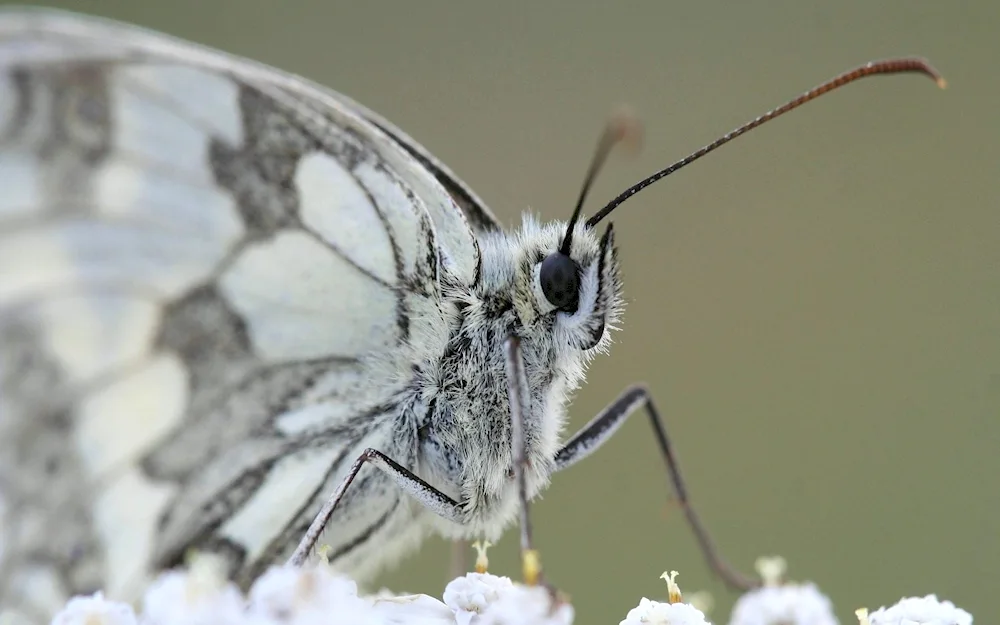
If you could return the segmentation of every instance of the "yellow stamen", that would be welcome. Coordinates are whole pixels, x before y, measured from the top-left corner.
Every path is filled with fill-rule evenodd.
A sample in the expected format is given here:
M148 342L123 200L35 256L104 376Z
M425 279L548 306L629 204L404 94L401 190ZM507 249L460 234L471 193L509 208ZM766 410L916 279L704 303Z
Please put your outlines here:
M755 563L755 568L763 581L763 585L772 587L782 585L787 568L787 563L783 557L776 556L758 558Z
M664 572L660 577L666 581L668 586L668 602L672 604L683 602L683 597L679 587L675 580L678 574L677 570L676 571Z
M539 554L537 550L531 549L523 552L522 557L523 577L525 581L526 585L533 586L537 585L542 572L542 568Z
M183 560L184 565L186 568L190 568L193 562L199 557L200 553L196 548L191 547L184 551Z
M225 586L226 580L226 566L225 561L221 556L210 553L201 553L193 551L188 551L188 576L186 582L185 594L188 601L193 603L201 597L210 595Z
M855 613L859 621L859 625L870 625L869 617L869 613L867 608L860 608L855 611Z
M477 556L475 564L475 571L478 573L483 574L487 572L488 566L487 549L492 546L492 543L485 541L477 541L471 545L477 552Z
M333 553L333 549L331 545L327 544L322 544L316 551L318 556L321 562L326 565L329 565L330 561L330 557Z

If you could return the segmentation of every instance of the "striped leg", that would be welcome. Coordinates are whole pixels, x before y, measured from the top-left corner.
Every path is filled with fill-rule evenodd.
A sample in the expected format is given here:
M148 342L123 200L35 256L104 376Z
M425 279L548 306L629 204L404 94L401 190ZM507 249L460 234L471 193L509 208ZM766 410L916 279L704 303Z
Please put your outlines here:
M424 507L446 519L459 523L464 523L465 518L462 506L457 502L435 488L378 450L368 448L359 457L332 497L326 502L303 536L288 563L294 566L302 566L315 547L324 529L344 494L366 462L371 464L389 476L400 489L421 503Z
M758 581L742 574L730 566L718 553L707 530L692 506L664 424L647 389L641 386L634 386L627 389L614 401L572 437L556 455L556 471L567 468L594 452L614 434L630 415L640 408L644 408L650 420L658 446L666 464L675 494L680 504L710 567L726 584L736 589L745 590L758 586Z

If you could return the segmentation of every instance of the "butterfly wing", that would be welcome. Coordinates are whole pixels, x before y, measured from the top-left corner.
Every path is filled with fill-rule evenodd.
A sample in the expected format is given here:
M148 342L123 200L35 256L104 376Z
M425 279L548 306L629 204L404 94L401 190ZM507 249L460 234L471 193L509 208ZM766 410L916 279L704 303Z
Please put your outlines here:
M428 170L449 193L461 210L470 226L477 235L501 229L501 224L486 205L467 184L455 175L449 168L426 149L389 121L383 117L341 94L337 96L351 109L390 136Z
M287 554L354 459L368 446L377 447L407 467L415 464L413 363L445 340L439 285L447 279L475 282L480 266L475 231L497 227L492 215L466 187L409 138L332 91L269 68L133 27L56 11L0 11L0 541L0 604L16 596L51 610L66 594L104 588L114 596L134 597L150 567L174 564L191 546L221 552L244 583ZM364 471L325 536L335 562L362 575L415 536L406 506L378 472Z

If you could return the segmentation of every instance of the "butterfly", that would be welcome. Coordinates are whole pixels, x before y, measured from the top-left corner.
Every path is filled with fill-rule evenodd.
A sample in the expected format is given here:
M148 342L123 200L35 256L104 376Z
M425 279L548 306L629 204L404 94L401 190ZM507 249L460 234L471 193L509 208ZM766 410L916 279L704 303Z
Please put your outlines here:
M675 464L662 420L644 386L631 387L577 434L562 441L568 401L593 357L606 351L623 308L621 269L612 227L597 227L624 199L742 133L842 84L867 75L903 72L937 73L920 59L870 63L814 89L633 186L586 221L580 215L586 191L606 153L627 134L614 123L604 135L571 220L544 224L527 215L518 229L506 230L478 196L442 163L390 122L340 94L285 72L129 25L52 10L11 9L0 12L0 606L44 620L71 595L102 589L111 597L135 598L153 571L178 564L191 549L218 554L244 587L275 561L303 562L321 543L332 565L363 579L412 550L431 532L452 538L497 537L556 473L595 451L632 413L644 408L672 472ZM685 507L704 548L715 557L693 510ZM681 501L687 501L678 474L672 473Z

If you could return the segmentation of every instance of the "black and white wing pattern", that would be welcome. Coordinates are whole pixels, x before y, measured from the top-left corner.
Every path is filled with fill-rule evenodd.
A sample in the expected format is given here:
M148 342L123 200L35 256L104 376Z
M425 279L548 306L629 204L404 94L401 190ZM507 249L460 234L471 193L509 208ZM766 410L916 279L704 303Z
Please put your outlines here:
M273 69L129 26L70 14L25 10L0 11L0 604L42 611L59 606L68 594L103 588L112 596L133 597L149 568L174 564L192 547L222 552L243 582L287 554L352 461L366 446L378 447L403 464L414 462L416 429L409 426L421 402L410 391L413 357L447 340L439 293L446 279L474 283L480 267L476 233L498 227L495 219L465 185L399 130L338 94ZM343 503L326 538L333 559L360 575L380 561L363 546L408 542L408 504L372 470ZM351 505L352 493L368 492L363 505Z

